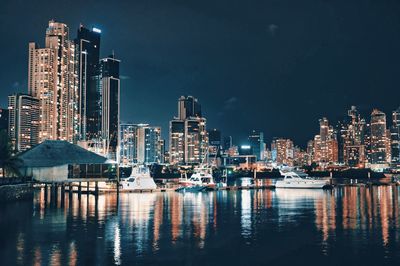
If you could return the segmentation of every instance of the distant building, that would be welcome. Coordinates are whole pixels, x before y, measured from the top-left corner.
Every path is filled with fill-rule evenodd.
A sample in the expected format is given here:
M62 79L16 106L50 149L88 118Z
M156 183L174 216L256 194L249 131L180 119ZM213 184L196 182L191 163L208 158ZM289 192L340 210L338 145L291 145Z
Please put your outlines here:
M39 48L36 43L29 43L28 85L28 94L40 100L40 116L39 135L40 141L47 140L65 140L71 142L75 139L77 132L76 126L77 96L77 88L78 80L76 72L77 68L75 54L75 43L69 39L69 29L66 24L61 23L50 20L46 31L45 44L44 48Z
M386 114L376 109L375 108L371 114L370 133L371 140L370 143L371 148L370 163L376 165L384 165L388 163L388 141L388 137L386 125Z
M138 163L141 164L161 163L165 160L163 158L164 156L164 145L161 139L161 127L153 127L146 124L128 124L124 123L120 125L120 164L130 165Z
M225 136L223 139L223 149L225 152L229 150L233 145L232 136Z
M101 79L102 103L102 116L101 129L102 137L105 143L105 153L109 159L117 160L117 150L119 143L118 136L119 138L120 105L120 83L119 70L120 60L116 59L114 55L108 57L101 60Z
M391 165L394 167L400 167L400 106L399 108L392 112L392 126L390 131L391 137Z
M329 164L334 164L338 162L338 144L337 140L336 133L332 126L329 125L327 118L323 118L319 120L320 128L320 134L315 136L313 142L312 158L312 162L318 163L322 168Z
M251 146L253 154L255 155L258 161L261 161L265 159L264 151L265 151L264 135L263 132L259 131L253 130L249 136L248 139L250 147Z
M6 130L8 133L8 125L9 113L8 109L6 109L0 108L0 130Z
M348 112L348 116L350 120L348 124L343 124L340 129L339 138L339 161L351 167L364 167L366 159L365 137L366 125L365 120L360 118L360 114L354 105Z
M220 131L216 129L213 129L208 131L209 147L209 156L214 158L215 157L221 154L222 146L221 132Z
M8 128L8 133L13 145L13 146L16 151L24 151L30 148L39 143L39 122L40 120L39 99L29 95L25 94L18 94L20 93L8 96L8 109L9 113Z
M197 99L192 96L181 96L178 100L178 119L180 120L184 120L190 117L202 117L201 106L198 101Z
M294 164L294 146L293 141L289 139L277 138L272 141L271 146L271 150L274 155L273 161L277 163L279 165L284 165L293 166Z
M87 29L81 24L78 29L77 36L75 40L76 53L78 76L78 86L77 127L78 141L86 141L91 139L100 137L101 127L101 105L100 76L100 46L101 32L98 28Z
M170 164L183 164L185 159L185 122L181 120L171 120L170 123L169 146L169 160Z
M169 148L169 159L171 164L196 164L204 161L208 150L208 134L206 128L206 119L201 116L201 107L197 99L191 96L187 97L183 96L178 99L178 117L170 121Z

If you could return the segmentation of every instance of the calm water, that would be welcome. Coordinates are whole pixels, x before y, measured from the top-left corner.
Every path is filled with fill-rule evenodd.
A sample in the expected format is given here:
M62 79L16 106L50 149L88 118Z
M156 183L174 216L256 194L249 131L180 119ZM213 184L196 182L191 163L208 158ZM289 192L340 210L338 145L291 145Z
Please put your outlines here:
M198 265L400 265L399 187L382 186L370 188L345 187L329 191L303 190L254 190L207 192L194 194L166 193L140 194L100 195L97 201L94 196L82 195L80 202L75 194L70 202L67 196L62 202L59 194L58 200L45 200L43 190L36 193L33 202L20 202L0 206L0 265L63 265L118 264L131 265L135 264Z

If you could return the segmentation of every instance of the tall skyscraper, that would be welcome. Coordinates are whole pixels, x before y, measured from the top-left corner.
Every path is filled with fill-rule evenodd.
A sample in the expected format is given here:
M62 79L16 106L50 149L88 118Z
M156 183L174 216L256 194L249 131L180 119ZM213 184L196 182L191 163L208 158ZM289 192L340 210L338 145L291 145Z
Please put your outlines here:
M336 135L336 131L329 124L327 118L323 118L319 120L320 128L320 134L314 137L313 144L312 161L317 163L323 167L328 164L337 163L338 161L338 144Z
M191 96L187 97L183 96L178 99L178 117L170 121L170 142L169 159L171 164L196 164L204 161L208 150L208 135L206 129L206 119L201 116L201 107L197 99Z
M371 144L371 151L370 164L386 164L388 161L387 155L388 155L387 145L388 143L386 127L386 115L382 112L375 108L371 114L370 132L371 140L370 146Z
M223 149L224 151L228 151L233 145L233 143L232 136L225 136L223 139Z
M169 149L169 162L172 164L182 164L184 163L185 155L185 121L183 120L172 120L171 122L170 120Z
M391 135L391 165L394 167L400 167L400 106L399 108L393 111L392 114L392 126L390 131Z
M39 143L39 118L40 112L39 103L39 99L25 94L16 94L8 96L9 121L8 132L15 151L22 151L26 150Z
M178 101L178 119L183 120L184 120L190 117L202 117L201 109L201 105L199 104L197 99L192 96L181 96Z
M77 114L78 124L77 128L79 141L86 141L94 138L98 138L101 131L101 93L99 84L100 66L100 47L101 31L96 28L88 29L81 25L80 26L77 33L77 37L75 40L78 76L78 103Z
M248 140L253 152L253 155L255 155L257 160L260 161L264 160L264 153L265 149L264 136L263 132L254 130L253 129L250 135L249 134Z
M102 105L102 119L101 126L102 137L105 143L105 152L109 159L117 160L117 151L119 143L119 132L120 110L120 87L119 68L120 60L117 60L114 55L108 57L101 60L101 80L100 84L102 93L101 97Z
M366 160L365 137L366 125L365 120L361 118L359 113L355 106L351 106L351 108L348 112L348 118L350 118L349 122L341 126L339 135L340 141L340 145L339 149L340 153L339 157L340 157L339 161L351 167L364 167Z
M213 129L208 131L209 145L209 155L214 158L218 155L221 154L222 144L221 133L220 131L216 129Z
M285 164L283 165L293 166L294 164L294 145L292 140L288 139L277 138L279 139L274 139L271 144L271 151L273 155L274 153L273 160L273 161L280 165Z
M146 124L127 124L125 123L120 125L120 161L122 164L131 165L137 163L141 164L146 163L150 164L153 163L163 163L163 143L161 139L161 127L153 127Z
M77 132L76 126L77 100L77 86L78 82L76 70L75 45L69 38L69 30L66 24L61 23L50 20L46 32L44 48L38 48L38 45L33 42L29 44L28 84L28 94L40 100L40 120L39 135L40 141L47 139L58 139L73 142Z

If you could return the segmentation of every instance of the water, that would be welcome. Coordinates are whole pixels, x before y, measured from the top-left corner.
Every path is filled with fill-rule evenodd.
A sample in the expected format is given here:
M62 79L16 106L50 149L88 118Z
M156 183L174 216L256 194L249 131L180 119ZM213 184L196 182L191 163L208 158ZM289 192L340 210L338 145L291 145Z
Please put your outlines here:
M70 202L67 193L64 200L46 199L42 190L36 193L33 202L20 202L0 205L0 265L89 265L93 264L154 265L311 265L400 265L400 246L399 187L381 186L372 188L358 187L342 187L332 191L312 190L255 190L225 191L183 194L174 192L146 194L121 194L119 198L114 194L99 195L97 202L94 196L82 195L80 202L76 193Z

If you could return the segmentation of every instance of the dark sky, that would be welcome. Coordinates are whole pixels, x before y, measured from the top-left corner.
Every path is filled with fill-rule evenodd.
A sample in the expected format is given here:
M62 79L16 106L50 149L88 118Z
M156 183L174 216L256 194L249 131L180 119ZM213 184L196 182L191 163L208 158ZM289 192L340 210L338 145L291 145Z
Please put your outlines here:
M107 56L114 48L116 56L121 59L122 89L121 117L123 121L144 122L162 126L165 136L168 131L168 122L177 112L177 100L180 95L194 95L201 102L209 127L218 127L226 134L231 134L238 143L253 129L264 130L268 143L273 136L293 138L301 146L318 131L318 118L325 116L334 121L345 114L350 105L357 105L367 113L375 106L388 113L400 104L400 0L292 0L228 1L215 0L189 1L150 0L136 1L40 1L0 0L0 47L2 62L0 66L0 106L6 106L7 95L15 91L27 91L27 54L29 41L44 42L44 36L48 21L53 18L69 25L73 38L80 22L88 26L95 25L102 29L102 56Z

